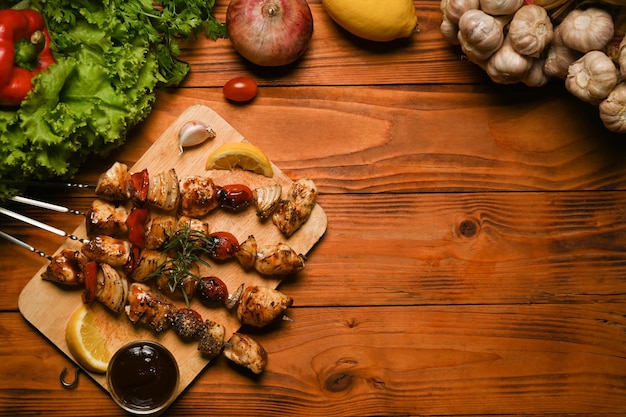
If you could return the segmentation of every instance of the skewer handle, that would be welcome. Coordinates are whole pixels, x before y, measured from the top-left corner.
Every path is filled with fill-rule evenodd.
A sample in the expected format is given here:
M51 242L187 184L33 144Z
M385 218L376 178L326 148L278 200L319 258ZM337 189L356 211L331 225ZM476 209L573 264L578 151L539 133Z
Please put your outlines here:
M0 207L0 213L34 226L38 227L49 232L78 241L82 243L88 242L88 239L83 239L77 236L67 233L62 230L46 224L36 220L11 211L7 209Z
M0 237L2 237L10 242L30 251L40 256L49 259L47 260L52 260L52 257L47 255L43 252L24 242L4 232L0 231Z
M72 209L62 206L29 198L21 196L14 196L10 200L20 203L33 206L63 213L69 213L77 215L83 215L83 213L77 210Z
M57 182L53 181L49 182L29 181L29 182L20 181L2 180L0 183L11 185L24 186L28 187L49 188L68 188L91 189L95 189L97 185L93 184L76 183L68 182Z

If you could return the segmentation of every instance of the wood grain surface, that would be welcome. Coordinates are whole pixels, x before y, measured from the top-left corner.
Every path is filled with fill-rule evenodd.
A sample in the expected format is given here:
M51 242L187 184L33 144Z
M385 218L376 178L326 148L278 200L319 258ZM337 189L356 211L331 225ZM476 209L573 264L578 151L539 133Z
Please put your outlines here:
M116 159L133 166L183 110L198 103L212 108L245 137L260 147L289 178L308 176L320 187L319 202L328 218L328 230L310 253L306 270L278 287L295 298L289 321L261 332L248 329L270 353L267 371L258 378L239 371L221 357L210 364L168 409L167 416L553 416L623 416L626 411L626 145L625 137L605 131L596 109L572 97L559 79L542 88L496 85L441 37L439 1L416 2L421 30L410 40L377 45L353 38L327 18L319 0L310 0L316 27L309 52L296 65L281 69L262 69L243 62L226 40L212 41L200 38L184 47L184 56L193 66L183 88L159 91L153 114L132 132L124 146L107 157L88 160L76 179L91 182ZM1 240L0 343L0 415L123 416L104 390L83 375L76 390L63 390L57 375L72 362L22 318L17 307L19 293L46 260ZM258 98L245 106L225 101L220 86L235 75L252 75L260 85ZM64 240L1 218L1 229L48 251L55 251ZM80 209L88 207L92 197L83 191L33 190L31 195ZM68 231L77 228L80 218L11 204L12 208ZM224 16L227 1L217 0L218 16Z

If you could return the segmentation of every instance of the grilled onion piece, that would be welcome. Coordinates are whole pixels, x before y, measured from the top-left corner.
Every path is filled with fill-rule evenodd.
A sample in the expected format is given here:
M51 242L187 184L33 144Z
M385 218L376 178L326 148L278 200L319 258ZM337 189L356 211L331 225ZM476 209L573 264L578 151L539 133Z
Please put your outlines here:
M127 301L129 289L128 278L108 264L102 263L104 264L100 264L100 271L97 280L97 289L96 296L99 301L112 311L118 314L122 312Z
M180 199L179 184L177 174L173 168L160 173L150 178L147 200L150 203L155 207L162 209L166 211L171 211L177 209L179 204Z
M170 258L164 253L159 251L148 249L144 249L141 253L140 257L137 263L134 267L130 275L130 276L134 281L141 282L145 281L149 276L151 274L157 271L161 264L162 264Z
M281 202L282 188L280 184L275 184L257 188L253 192L253 199L256 209L257 216L262 219L267 219L271 215Z
M177 220L174 216L164 215L153 216L146 235L146 249L160 249L166 244L177 230Z

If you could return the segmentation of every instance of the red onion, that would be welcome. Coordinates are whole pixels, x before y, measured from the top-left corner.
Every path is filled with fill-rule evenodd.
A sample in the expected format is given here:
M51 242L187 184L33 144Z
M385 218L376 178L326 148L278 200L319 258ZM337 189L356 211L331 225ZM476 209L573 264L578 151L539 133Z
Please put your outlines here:
M307 48L313 32L313 16L306 0L231 0L227 9L226 22L229 38L235 50L250 62L262 66L283 66L293 62L303 55Z

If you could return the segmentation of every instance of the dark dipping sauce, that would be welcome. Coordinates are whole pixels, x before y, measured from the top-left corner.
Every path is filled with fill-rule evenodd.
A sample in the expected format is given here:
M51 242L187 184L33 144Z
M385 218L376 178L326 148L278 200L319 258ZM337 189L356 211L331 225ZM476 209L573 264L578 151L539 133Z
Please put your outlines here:
M108 373L108 383L114 397L123 408L140 413L151 411L168 404L172 400L178 385L179 373L177 364L174 358L168 350L160 344L150 341L140 341L127 344L115 353L109 366Z

